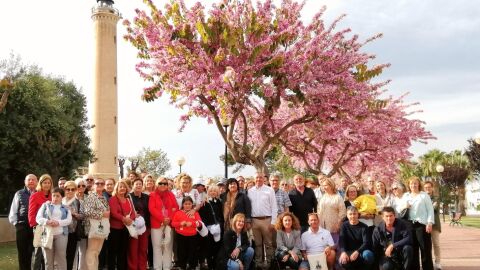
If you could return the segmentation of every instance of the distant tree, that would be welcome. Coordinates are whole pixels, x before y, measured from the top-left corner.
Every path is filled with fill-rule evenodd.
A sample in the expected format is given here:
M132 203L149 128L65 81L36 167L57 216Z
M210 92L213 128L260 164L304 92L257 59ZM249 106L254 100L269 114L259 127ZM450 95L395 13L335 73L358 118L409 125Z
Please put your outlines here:
M474 140L469 138L468 142L469 144L465 153L470 161L470 165L473 171L476 175L480 175L480 143L478 143Z
M61 78L43 75L40 69L36 67L29 67L14 74L13 87L8 100L4 109L0 114L0 181L2 185L0 196L1 210L5 210L5 203L9 203L8 196L23 185L23 180L26 174L31 173L39 174L49 173L55 181L60 176L72 177L75 169L84 164L93 156L89 146L90 141L85 132L91 127L87 124L86 105L86 98L72 82L67 82Z
M9 59L0 60L0 114L7 104L8 98L14 88L14 82L19 75L23 72L24 67L21 61L20 56L11 53Z
M437 149L433 149L419 157L419 161L417 162L404 163L400 165L401 175L404 180L411 176L417 176L423 179L432 179L437 182L437 186L439 187L439 191L442 195L442 200L445 204L449 203L449 193L453 193L453 199L457 210L465 213L465 184L473 175L473 171L468 158L466 154L459 150L455 150L449 153L446 153ZM442 173L436 172L436 166L441 165L445 168Z
M156 150L149 147L145 148L144 146L137 155L127 158L134 163L139 163L135 166L135 170L141 172L146 172L155 176L160 176L165 174L171 167L170 161L167 156L167 154L160 149Z

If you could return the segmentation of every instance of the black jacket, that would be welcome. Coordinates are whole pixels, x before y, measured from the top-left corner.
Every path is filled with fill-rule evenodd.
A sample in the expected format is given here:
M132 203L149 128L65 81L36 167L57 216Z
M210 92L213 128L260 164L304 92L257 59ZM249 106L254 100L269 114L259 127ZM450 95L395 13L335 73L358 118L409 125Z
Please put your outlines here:
M402 220L397 218L394 222L392 235L392 239L393 245L395 250L402 250L405 245L412 245L412 238L409 224ZM385 227L385 223L383 220L379 225L375 227L372 238L373 242L373 248L376 254L384 254L384 251L388 246L387 240L388 241Z
M230 258L230 255L236 247L237 239L237 235L234 231L230 230L229 230L225 232L224 237L224 248L226 255L227 258ZM246 231L242 231L241 235L241 240L240 253L245 252L245 250L249 247L249 243L248 236Z
M217 200L210 200L206 201L202 207L198 211L200 216L202 220L205 225L211 225L215 224L215 221L221 225L221 228L223 228L224 219L223 214L223 207L222 203L220 199L215 199Z
M149 197L150 196L145 193L141 193L140 197L135 196L133 192L130 195L136 211L139 214L144 218L147 228L150 228L150 212L148 208L149 202Z
M238 213L243 213L246 217L247 221L251 219L251 204L250 200L246 194L238 191L235 200L235 206L230 216L232 218ZM226 192L222 194L221 193L222 207L223 209L223 205L226 201L227 197L227 193Z

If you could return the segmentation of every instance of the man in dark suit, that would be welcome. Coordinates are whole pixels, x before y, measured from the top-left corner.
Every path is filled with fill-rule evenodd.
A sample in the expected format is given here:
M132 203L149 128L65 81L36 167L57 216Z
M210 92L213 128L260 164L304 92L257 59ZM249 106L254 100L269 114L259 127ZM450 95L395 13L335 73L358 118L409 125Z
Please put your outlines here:
M372 240L373 238L373 247L376 258L379 258L379 263L382 270L392 270L397 269L410 270L412 265L413 252L412 243L412 237L408 223L400 219L395 219L395 210L391 207L384 207L382 211L382 216L383 220L374 230Z

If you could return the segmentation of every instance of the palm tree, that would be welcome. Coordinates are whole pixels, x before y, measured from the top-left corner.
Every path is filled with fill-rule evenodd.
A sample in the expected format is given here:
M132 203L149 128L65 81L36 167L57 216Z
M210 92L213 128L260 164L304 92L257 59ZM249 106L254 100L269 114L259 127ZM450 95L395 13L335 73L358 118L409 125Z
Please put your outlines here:
M445 160L445 169L442 176L446 184L454 191L455 197L455 207L457 211L461 211L465 215L465 182L473 178L473 171L470 165L470 162L466 154L459 150L455 150L446 155Z
M437 178L440 176L438 172L436 170L437 165L441 165L445 163L446 153L438 149L435 149L431 150L425 154L419 157L419 163L420 169L422 172L422 176L424 177Z

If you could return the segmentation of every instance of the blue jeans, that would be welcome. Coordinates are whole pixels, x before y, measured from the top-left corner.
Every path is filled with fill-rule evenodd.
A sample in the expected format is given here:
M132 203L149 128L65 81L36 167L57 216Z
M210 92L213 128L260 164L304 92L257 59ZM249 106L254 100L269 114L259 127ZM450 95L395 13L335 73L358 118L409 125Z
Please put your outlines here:
M241 260L244 267L244 270L248 270L250 269L250 265L252 261L254 253L254 251L252 247L248 247L245 251L240 254L240 260ZM231 259L229 259L227 263L227 269L230 270L239 270L240 268L239 264L235 261Z
M364 250L356 260L352 262L348 262L347 264L343 264L341 265L344 269L348 270L353 269L370 269L372 265L373 265L375 261L375 257L373 252L369 250ZM346 253L350 256L352 252L348 252Z

